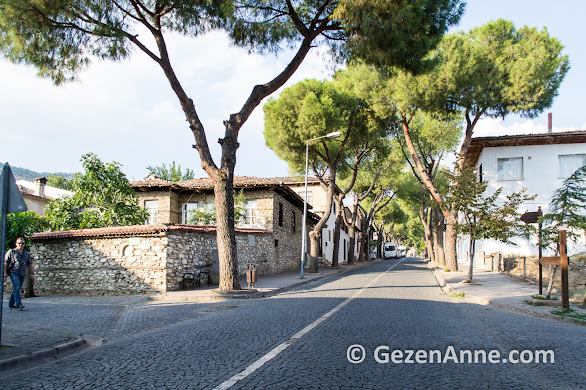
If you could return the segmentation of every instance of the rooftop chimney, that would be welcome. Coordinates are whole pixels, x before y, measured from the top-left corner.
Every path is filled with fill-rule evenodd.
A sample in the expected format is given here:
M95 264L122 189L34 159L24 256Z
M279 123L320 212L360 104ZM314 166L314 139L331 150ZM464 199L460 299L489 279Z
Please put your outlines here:
M552 113L548 113L548 133L552 133Z
M45 177L38 177L40 178L35 178L34 181L36 183L37 187L36 186L37 191L36 191L38 196L41 197L45 197L45 187L47 182L47 178Z

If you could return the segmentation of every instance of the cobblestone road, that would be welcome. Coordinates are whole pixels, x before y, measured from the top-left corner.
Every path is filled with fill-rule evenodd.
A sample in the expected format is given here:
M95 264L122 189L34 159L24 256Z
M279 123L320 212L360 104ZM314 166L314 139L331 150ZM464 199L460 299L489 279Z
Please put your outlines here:
M104 345L73 357L35 368L3 380L0 388L65 389L211 389L217 386L236 389L352 389L421 388L577 389L586 388L586 327L547 320L462 302L441 292L433 276L424 264L412 259L401 261L386 261L356 270L351 273L322 281L268 299L225 302L221 305L150 305L129 301L116 307L96 306L96 311L107 320L96 323L95 334L108 339ZM377 346L388 346L390 350L456 350L499 350L504 357L512 350L554 350L555 364L456 364L378 363L373 356ZM347 358L348 346L361 344L366 352L364 362L352 365ZM80 317L78 324L86 331L89 325Z

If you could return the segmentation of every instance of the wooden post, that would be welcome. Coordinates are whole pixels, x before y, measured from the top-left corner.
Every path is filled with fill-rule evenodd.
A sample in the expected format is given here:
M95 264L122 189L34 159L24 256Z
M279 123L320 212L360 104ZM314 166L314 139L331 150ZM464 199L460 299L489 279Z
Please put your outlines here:
M566 247L567 243L566 238L566 231L561 229L559 233L560 241L560 249L561 271L562 305L563 309L569 309L569 292L568 269L568 259Z
M538 276L539 291L539 295L543 295L542 287L543 281L543 272L542 265L540 261L542 257L542 225L540 222L538 225L538 258L539 256L538 265ZM540 211L540 207L538 210Z

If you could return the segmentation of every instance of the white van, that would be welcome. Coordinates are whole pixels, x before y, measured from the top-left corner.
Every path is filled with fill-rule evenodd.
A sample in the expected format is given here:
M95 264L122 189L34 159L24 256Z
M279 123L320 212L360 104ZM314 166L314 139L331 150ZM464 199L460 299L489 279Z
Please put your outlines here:
M397 258L398 256L397 248L396 244L390 242L386 242L383 246L383 256L385 259L390 258Z
M406 255L406 247L404 246L398 246L398 257L405 257Z

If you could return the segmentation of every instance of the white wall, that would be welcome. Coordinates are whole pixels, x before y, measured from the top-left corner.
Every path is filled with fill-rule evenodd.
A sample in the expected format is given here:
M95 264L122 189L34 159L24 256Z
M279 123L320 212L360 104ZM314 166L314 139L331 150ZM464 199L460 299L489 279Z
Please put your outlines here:
M502 201L508 195L526 188L529 195L538 195L534 200L524 203L519 210L521 214L526 211L535 212L540 205L544 214L548 212L550 200L554 191L561 186L564 179L560 177L559 155L586 154L586 144L566 144L488 147L483 148L476 165L477 170L482 165L483 178L488 184L485 195L489 195L495 192L499 187L504 187L499 199ZM534 237L530 240L522 239L515 240L518 246L506 245L494 240L484 240L476 243L476 250L491 253L501 251L505 254L537 255L538 249L536 245L538 237ZM498 180L497 158L523 157L523 180ZM584 238L576 245L568 243L568 253L578 253L586 250ZM462 237L459 247L459 254L464 254L468 252L468 241Z

